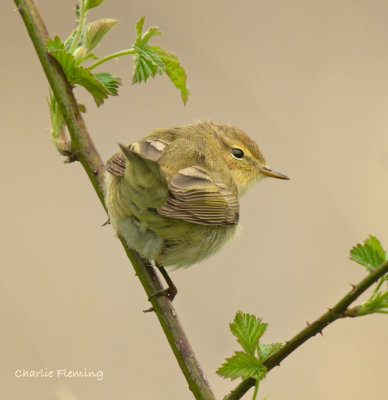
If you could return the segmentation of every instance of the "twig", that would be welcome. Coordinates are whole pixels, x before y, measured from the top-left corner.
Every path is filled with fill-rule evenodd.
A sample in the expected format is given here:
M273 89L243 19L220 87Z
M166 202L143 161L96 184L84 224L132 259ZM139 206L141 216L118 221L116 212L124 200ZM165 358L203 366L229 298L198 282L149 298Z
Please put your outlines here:
M105 208L103 187L104 165L88 133L72 91L59 65L47 52L46 43L48 36L46 28L33 0L14 0L28 31L52 90L65 120L71 139L71 150L75 156L82 164L102 204ZM193 353L192 349L179 321L176 313L169 299L164 296L154 296L151 301L153 307L181 369L196 399L207 400L215 400L214 396ZM148 296L162 289L162 285L154 269L146 266L137 253L128 248L124 240L120 238L124 248Z
M315 321L309 324L301 331L297 334L275 353L265 362L268 371L279 365L285 358L306 341L317 334L322 332L324 328L336 320L342 318L358 316L356 314L359 305L348 310L348 306L352 303L373 284L377 282L381 277L388 273L388 260L373 271L358 284L333 307ZM255 385L255 380L250 378L243 381L230 393L223 400L239 400L249 389Z

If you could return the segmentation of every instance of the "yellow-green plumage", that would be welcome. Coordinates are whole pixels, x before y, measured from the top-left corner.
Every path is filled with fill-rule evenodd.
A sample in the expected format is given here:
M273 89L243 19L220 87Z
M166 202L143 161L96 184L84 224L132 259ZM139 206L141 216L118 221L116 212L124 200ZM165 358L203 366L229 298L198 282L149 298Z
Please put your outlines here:
M144 258L155 260L159 265L180 267L193 264L210 256L235 234L238 226L239 210L238 197L254 183L264 176L268 175L286 179L283 175L273 172L266 166L264 158L255 143L242 131L229 125L222 125L209 122L201 122L196 124L154 131L142 140L126 148L122 146L122 152L115 155L108 160L106 178L106 202L111 223L126 240L129 246L135 249ZM243 152L243 159L238 159L233 154L236 148Z

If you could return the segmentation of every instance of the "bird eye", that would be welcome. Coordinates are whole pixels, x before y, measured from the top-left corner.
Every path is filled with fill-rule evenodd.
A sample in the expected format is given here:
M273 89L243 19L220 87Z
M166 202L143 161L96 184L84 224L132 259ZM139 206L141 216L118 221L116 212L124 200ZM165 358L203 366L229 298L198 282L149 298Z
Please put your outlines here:
M237 148L232 148L232 152L233 156L239 159L243 158L244 157L244 153L241 149Z

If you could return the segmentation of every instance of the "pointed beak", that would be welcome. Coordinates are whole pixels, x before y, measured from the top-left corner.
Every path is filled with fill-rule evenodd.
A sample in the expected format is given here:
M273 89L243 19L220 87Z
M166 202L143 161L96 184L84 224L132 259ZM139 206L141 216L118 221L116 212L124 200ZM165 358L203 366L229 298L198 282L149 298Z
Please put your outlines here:
M283 174L272 170L268 167L266 166L262 166L264 167L260 167L259 169L261 173L270 177L272 177L285 180L289 180L290 178Z

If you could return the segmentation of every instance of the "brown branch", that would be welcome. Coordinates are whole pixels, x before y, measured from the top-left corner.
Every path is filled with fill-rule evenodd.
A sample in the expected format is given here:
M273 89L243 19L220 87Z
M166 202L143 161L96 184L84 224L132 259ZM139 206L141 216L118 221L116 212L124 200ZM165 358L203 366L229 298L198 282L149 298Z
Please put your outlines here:
M88 176L102 204L106 210L104 200L104 165L87 130L71 88L66 79L59 65L47 52L46 45L48 34L42 19L33 1L29 0L14 0L27 29L55 97L62 113L71 138L71 150L78 161L80 161ZM207 400L214 400L215 398L194 355L189 342L183 330L176 313L169 299L164 296L153 296L151 302L169 343L193 394L196 399ZM136 252L128 248L124 240L120 238L124 248L148 296L162 289L161 283L153 267L147 266Z
M342 318L351 317L355 317L358 306L348 309L349 305L353 302L372 285L388 272L388 261L386 261L368 275L339 301L334 307L330 309L316 320L308 325L291 339L265 362L265 365L269 371L280 364L284 359L305 342L317 334L322 332L324 328L336 320ZM239 400L249 389L255 385L255 379L249 378L240 383L230 394L224 397L224 400Z

